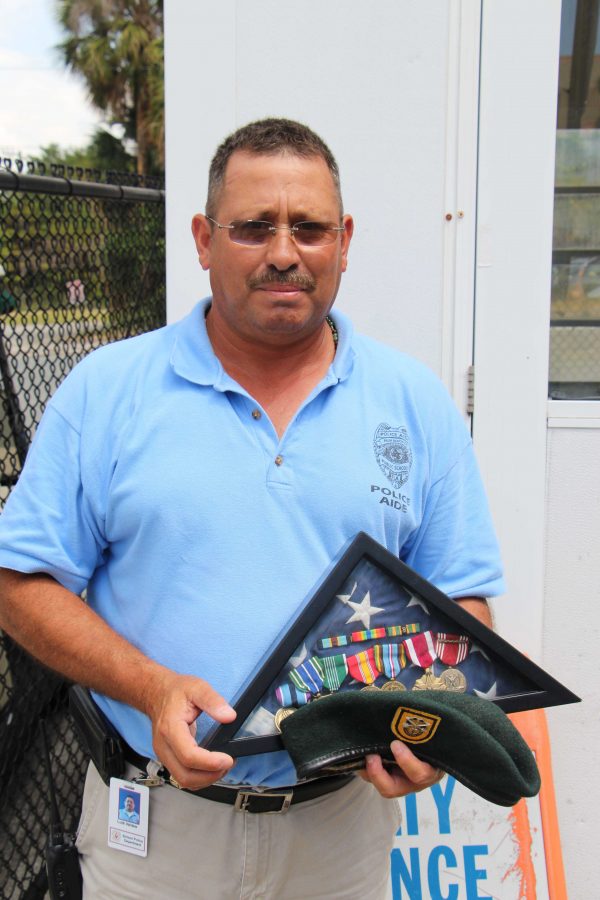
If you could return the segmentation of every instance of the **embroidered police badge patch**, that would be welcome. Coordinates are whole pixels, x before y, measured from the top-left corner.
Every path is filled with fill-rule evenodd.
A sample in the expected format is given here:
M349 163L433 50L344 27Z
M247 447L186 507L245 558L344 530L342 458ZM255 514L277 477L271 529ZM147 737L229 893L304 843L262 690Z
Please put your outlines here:
M376 460L381 470L394 487L399 488L408 480L412 463L412 452L407 430L404 426L394 428L386 423L380 423L375 432L373 444Z

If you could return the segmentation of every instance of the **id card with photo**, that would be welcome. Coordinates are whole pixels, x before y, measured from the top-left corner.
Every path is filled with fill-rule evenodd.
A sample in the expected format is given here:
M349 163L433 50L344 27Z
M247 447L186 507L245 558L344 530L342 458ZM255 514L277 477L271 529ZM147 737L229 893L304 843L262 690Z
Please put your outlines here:
M111 848L143 857L147 857L148 840L149 790L147 786L112 777L110 783L108 830L108 844Z

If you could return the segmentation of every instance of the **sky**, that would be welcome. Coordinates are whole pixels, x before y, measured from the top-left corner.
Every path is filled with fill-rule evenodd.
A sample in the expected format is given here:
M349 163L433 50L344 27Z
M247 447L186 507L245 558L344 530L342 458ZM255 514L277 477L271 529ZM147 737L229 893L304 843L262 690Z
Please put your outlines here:
M78 148L86 145L95 129L102 121L102 115L88 102L84 82L66 70L55 47L62 40L62 33L55 19L56 0L0 0L0 157L28 159L37 154L41 147L54 143L66 148Z

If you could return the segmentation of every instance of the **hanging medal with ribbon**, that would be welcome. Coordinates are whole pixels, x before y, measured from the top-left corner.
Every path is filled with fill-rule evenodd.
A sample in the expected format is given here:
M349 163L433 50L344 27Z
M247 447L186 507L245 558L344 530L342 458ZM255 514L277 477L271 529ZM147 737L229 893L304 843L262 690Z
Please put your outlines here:
M284 719L291 715L296 711L294 707L284 707L277 710L274 716L274 724L276 729L278 733L281 733L281 724Z
M470 649L470 640L468 636L438 632L435 641L435 647L438 658L445 664L450 666L454 666L464 661L468 656Z
M433 669L430 667L425 670L423 675L414 682L412 689L416 691L423 690L438 690L442 691L447 690L447 686L442 679L438 677L433 673Z
M469 636L437 632L435 646L439 660L449 667L442 672L439 677L444 682L446 689L455 692L465 692L467 688L467 680L464 674L455 667L466 659L470 650L470 641Z
M290 679L298 690L315 695L321 693L324 683L322 660L318 657L314 656L290 671L289 676Z
M434 636L431 631L427 631L406 640L404 644L406 654L411 663L425 670L424 674L416 680L413 686L412 690L446 690L446 687L441 680L434 675L432 667L434 661L437 657Z
M376 666L380 673L386 675L388 679L395 678L406 665L406 656L403 644L389 643L391 644L379 644L374 647L374 655Z
M326 689L332 692L338 691L348 674L348 666L347 659L345 654L336 654L334 655L320 658L323 676L323 682Z
M404 645L406 655L411 663L423 669L430 668L437 657L436 649L433 635L431 631L426 631L405 640Z
M388 681L380 688L387 691L396 690L404 690L405 686L395 678L406 665L406 658L404 644L391 644L379 644L374 647L374 656L376 665L379 672L387 677Z
M274 723L277 731L281 733L281 721L286 717L294 712L296 708L307 704L313 698L310 693L296 689L296 687L287 683L285 683L275 688L275 696L281 707L274 713Z
M363 683L367 687L373 685L379 674L374 657L374 648L372 647L347 658L348 668L349 673L354 679Z
M275 695L280 707L293 707L305 705L311 700L311 694L307 692L298 690L293 685L287 684L283 684L275 689Z

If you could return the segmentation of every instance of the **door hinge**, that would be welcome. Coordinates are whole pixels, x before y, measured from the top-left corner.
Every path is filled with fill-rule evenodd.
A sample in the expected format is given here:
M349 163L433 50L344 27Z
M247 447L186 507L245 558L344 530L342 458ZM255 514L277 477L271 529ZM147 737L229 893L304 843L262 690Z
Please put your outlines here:
M474 386L475 370L473 365L470 365L467 370L467 399L466 408L467 414L474 414Z

